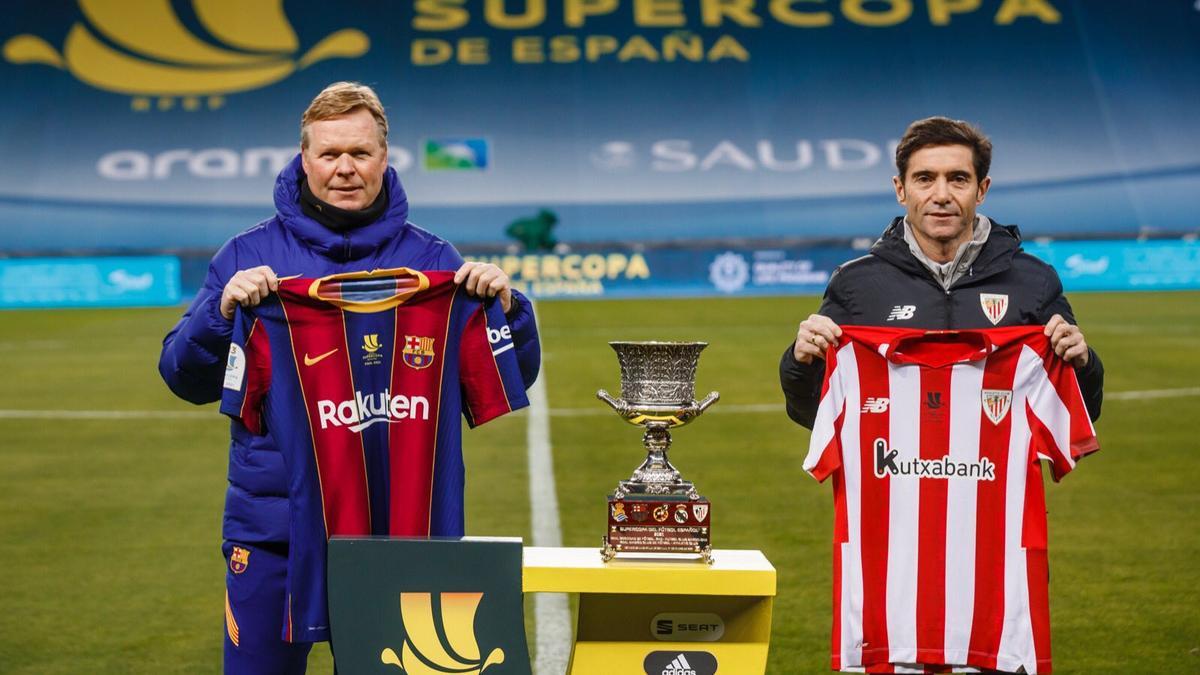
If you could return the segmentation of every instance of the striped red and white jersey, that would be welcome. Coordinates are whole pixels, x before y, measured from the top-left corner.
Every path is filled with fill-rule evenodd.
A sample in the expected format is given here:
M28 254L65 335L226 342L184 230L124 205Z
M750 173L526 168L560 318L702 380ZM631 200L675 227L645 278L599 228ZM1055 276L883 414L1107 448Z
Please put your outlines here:
M804 468L821 482L832 475L835 498L832 669L861 672L969 672L975 669L1051 673L1046 512L1040 459L1048 461L1056 481L1073 469L1078 458L1099 448L1072 367L1054 354L1041 326L957 331L932 331L844 326L840 341L828 350L825 383Z

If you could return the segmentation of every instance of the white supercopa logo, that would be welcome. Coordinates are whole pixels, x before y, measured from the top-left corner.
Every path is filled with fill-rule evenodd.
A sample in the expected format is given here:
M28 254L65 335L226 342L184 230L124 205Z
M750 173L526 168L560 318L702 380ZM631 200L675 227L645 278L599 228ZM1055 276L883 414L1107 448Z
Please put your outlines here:
M319 419L321 428L348 426L349 430L356 433L378 422L396 423L406 419L429 420L429 400L422 396L407 396L403 394L390 395L390 391L386 389L381 393L366 395L359 391L355 391L355 398L338 403L328 400L319 400L317 404Z
M717 289L725 293L733 293L742 289L749 280L749 266L746 260L742 255L732 252L726 252L717 256L709 266L709 279Z

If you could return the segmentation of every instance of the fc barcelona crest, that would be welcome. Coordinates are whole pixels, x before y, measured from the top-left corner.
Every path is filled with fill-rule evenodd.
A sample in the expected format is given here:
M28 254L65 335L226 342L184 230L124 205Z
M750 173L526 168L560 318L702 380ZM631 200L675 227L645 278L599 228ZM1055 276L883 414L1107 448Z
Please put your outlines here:
M1008 302L1009 298L1007 294L998 294L980 293L980 300L981 306L985 315L993 325L998 325L1006 314L1008 307Z
M230 555L229 565L231 570L234 574L241 574L247 569L250 552L249 550L238 546L234 546Z
M1002 390L984 389L981 394L982 400L982 405L984 412L994 425L998 425L1007 415L1011 406L1012 396L1012 390Z
M426 337L406 335L402 353L404 362L409 366L416 369L424 369L433 363L435 355L434 347L435 339L430 337Z

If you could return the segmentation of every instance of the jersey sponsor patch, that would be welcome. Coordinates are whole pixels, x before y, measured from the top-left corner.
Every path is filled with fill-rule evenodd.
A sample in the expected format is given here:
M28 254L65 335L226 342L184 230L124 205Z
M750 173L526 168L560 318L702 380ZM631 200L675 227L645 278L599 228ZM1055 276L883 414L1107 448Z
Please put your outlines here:
M243 349L235 343L231 343L226 366L223 388L235 391L240 391L244 380L246 365L246 358Z

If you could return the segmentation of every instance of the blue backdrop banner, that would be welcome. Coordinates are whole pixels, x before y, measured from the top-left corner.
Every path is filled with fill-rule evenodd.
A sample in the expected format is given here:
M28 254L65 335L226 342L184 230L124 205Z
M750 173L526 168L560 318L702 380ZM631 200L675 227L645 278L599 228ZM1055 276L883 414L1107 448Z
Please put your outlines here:
M0 308L153 306L177 304L181 301L179 260L172 256L149 256L143 257L69 258L29 258L0 260Z
M376 86L392 120L389 158L409 190L414 221L459 244L503 241L506 224L547 209L558 218L557 237L569 243L730 237L876 237L898 209L891 187L893 145L911 120L938 113L977 122L994 140L993 189L982 212L1034 235L1105 235L1138 231L1193 232L1200 184L1200 135L1193 129L1200 82L1200 11L1188 0L1133 3L1110 0L743 0L422 0L415 2L317 2L313 0L149 0L134 2L18 0L6 3L0 34L5 99L0 113L0 252L210 248L272 213L272 181L297 148L299 115L314 95L332 80L356 79Z

